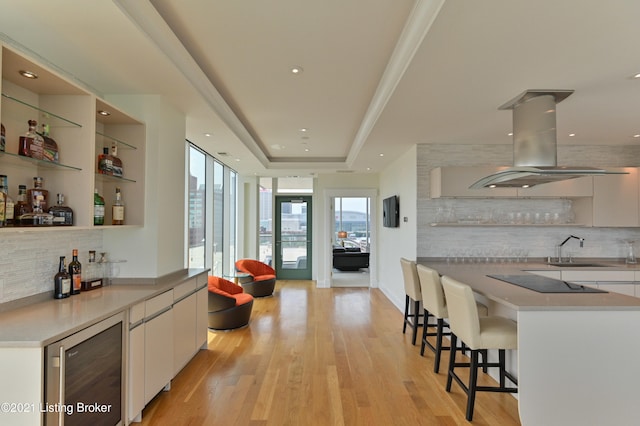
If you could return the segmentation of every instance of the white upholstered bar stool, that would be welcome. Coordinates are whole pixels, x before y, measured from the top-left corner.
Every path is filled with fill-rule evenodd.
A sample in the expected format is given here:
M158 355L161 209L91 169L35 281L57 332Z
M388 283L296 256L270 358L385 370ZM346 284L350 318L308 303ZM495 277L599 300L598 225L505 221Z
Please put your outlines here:
M467 285L447 276L443 276L441 280L447 302L451 335L451 347L446 390L450 393L452 380L456 381L467 395L467 401L466 420L472 421L476 391L508 392L513 393L517 392L517 387L506 387L506 378L517 385L517 381L505 368L505 351L517 349L517 323L507 318L497 316L479 317L472 289ZM499 367L499 386L477 386L477 371L480 366L493 367ZM471 351L471 359L470 363L455 362L457 348L456 344L458 337ZM482 364L478 362L478 352L489 349L499 350L499 362L491 363L484 359ZM455 367L470 367L468 386L464 384L460 378L455 372Z
M419 319L424 317L420 310L420 302L422 299L420 286L416 268L416 262L401 257L400 261L403 275L404 285L406 295L405 300L405 306L403 328L403 335L406 331L407 324L412 328L412 344L415 345L417 338L417 332L419 327L423 325Z
M432 315L436 319L435 332L429 332L427 328L433 328L434 326L425 322L423 329L420 354L424 356L424 351L427 346L435 353L434 365L434 372L438 373L440 364L441 354L442 350L450 350L449 346L442 346L443 336L449 336L450 332L444 332L444 328L449 326L445 320L448 316L447 304L439 273L435 270L426 266L418 264L417 271L421 288L423 306L425 319ZM488 316L488 307L476 301L476 306L479 316ZM435 336L437 345L433 346L428 340L428 336Z

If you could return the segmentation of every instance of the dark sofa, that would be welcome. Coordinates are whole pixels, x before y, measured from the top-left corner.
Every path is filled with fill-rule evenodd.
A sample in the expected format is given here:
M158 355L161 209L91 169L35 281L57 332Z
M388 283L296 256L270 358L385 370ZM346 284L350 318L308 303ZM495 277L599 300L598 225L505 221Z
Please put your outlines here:
M366 252L361 252L359 248L355 248L333 247L333 268L343 271L356 271L362 268L369 268L369 259L370 253Z

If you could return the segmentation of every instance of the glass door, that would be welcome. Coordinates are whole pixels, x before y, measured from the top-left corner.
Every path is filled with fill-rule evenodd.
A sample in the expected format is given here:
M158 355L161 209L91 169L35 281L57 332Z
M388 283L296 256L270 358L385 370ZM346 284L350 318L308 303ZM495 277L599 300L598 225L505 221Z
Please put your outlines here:
M275 240L274 261L277 279L296 279L307 280L311 279L311 250L312 246L311 239L311 196L275 196Z

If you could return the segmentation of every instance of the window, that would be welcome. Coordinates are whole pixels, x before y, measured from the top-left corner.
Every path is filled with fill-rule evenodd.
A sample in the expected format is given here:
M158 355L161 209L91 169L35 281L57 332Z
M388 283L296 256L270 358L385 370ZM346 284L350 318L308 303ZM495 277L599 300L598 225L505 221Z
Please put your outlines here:
M370 248L370 199L366 197L335 197L335 211L334 234L335 241L342 245L352 247L360 247L361 251L365 252L369 252ZM338 234L342 231L346 233L346 236Z
M259 183L259 260L267 264L272 265L272 241L273 219L273 193L272 188L273 178L260 178Z
M235 262L237 258L237 173L194 145L189 143L188 185L189 189L188 212L188 268L210 268L212 275L223 276L233 271Z

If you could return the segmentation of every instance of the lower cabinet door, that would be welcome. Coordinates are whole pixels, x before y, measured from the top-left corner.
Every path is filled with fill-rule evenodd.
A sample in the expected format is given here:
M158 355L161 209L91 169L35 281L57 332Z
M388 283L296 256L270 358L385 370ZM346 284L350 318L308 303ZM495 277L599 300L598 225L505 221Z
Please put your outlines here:
M197 308L196 331L196 344L198 348L202 347L206 347L208 340L208 288L205 287L197 291Z
M145 342L145 324L143 323L138 326L130 330L129 339L129 359L128 398L128 413L129 421L141 421L141 414L145 404L144 384Z
M159 392L164 388L170 387L170 382L173 376L173 357L174 353L173 346L173 309L169 310L150 320L145 323L145 361L144 365L145 369L145 405Z
M180 301L173 306L174 331L174 376L186 365L196 351L196 326L197 296L195 292L192 295Z

